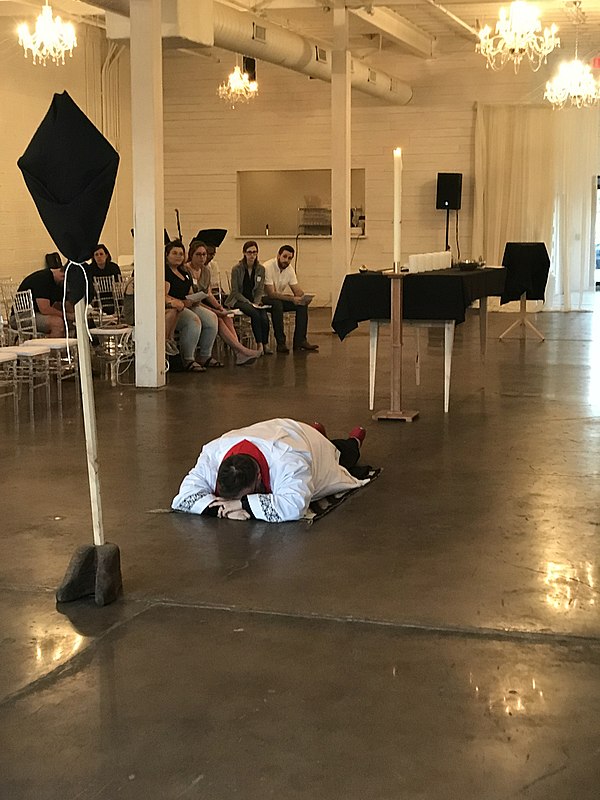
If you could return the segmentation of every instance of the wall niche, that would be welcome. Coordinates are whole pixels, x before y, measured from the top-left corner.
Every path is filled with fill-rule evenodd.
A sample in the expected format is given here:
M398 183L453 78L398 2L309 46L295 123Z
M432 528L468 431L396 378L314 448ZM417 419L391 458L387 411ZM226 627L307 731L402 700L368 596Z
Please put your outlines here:
M242 171L237 173L239 236L248 238L267 235L282 237L294 237L298 235L327 236L331 234L331 170L282 170ZM350 224L356 229L361 228L364 234L365 204L365 169L351 169L351 207L348 211Z

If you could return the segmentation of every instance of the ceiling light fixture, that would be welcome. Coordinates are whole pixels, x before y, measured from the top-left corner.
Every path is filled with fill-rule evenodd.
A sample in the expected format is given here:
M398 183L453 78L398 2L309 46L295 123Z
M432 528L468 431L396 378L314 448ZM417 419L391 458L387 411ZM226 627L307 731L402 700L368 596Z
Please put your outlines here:
M47 1L37 19L34 33L30 34L28 23L22 23L18 28L19 44L25 49L25 58L31 49L34 64L39 63L45 66L48 59L57 64L63 64L67 50L72 57L73 48L77 46L77 41L74 27L72 23L62 21L61 17L53 17L51 7Z
M479 42L476 46L476 51L482 54L487 60L487 67L497 71L508 62L512 60L516 74L524 58L529 59L533 70L537 71L546 60L548 54L560 45L560 39L556 35L558 28L554 24L542 31L538 7L521 0L511 3L510 10L501 7L494 35L488 25L479 31Z
M236 63L234 70L229 75L227 81L219 85L218 90L218 96L230 104L232 108L235 108L236 104L248 102L258 95L258 84L255 79L251 80L247 71L242 73L239 64Z
M558 72L553 79L547 82L544 98L550 102L555 109L561 109L568 105L578 108L590 107L600 102L600 84L594 77L589 66L578 59L579 25L585 21L585 14L580 10L581 2L574 2L576 12L575 17L576 34L575 45L575 58L569 62L561 62Z

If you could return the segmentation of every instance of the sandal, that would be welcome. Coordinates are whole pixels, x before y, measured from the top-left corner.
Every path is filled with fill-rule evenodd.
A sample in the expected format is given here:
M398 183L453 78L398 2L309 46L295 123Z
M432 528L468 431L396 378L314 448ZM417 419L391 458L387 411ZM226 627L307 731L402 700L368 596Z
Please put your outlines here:
M217 368L224 367L224 364L212 357L210 357L205 361L203 362L202 366L205 368Z
M185 365L184 370L191 372L202 372L206 371L206 368L200 364L194 361L192 361Z

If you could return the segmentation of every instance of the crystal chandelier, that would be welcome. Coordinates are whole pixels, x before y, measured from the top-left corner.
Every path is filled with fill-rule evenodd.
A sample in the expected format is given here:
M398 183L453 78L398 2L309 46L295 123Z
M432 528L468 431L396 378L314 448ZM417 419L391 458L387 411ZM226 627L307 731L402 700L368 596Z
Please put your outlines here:
M218 86L218 96L222 99L231 104L234 109L236 104L247 102L258 95L258 84L256 80L250 80L248 73L241 71L239 64L236 64L235 68L229 75L227 81Z
M538 8L522 0L511 3L510 9L501 8L494 36L488 25L479 31L479 41L475 50L487 58L487 66L495 70L501 69L508 61L513 61L515 74L524 58L529 58L533 70L537 71L546 60L548 54L560 45L560 39L556 35L558 29L554 24L542 32Z
M26 58L28 50L31 50L34 64L41 63L45 66L48 59L57 64L64 64L65 54L68 50L71 57L73 49L77 44L74 26L70 23L66 23L58 16L54 18L52 14L52 8L46 1L41 13L37 19L34 33L30 34L28 23L22 23L18 28L19 43L24 49Z
M563 108L568 104L577 108L588 107L594 105L600 101L600 86L592 74L590 66L576 58L570 62L562 62L556 75L552 80L547 82L544 97L557 109Z
M580 3L576 1L575 6L576 19L575 58L569 62L562 62L557 73L552 80L547 82L544 98L550 102L555 109L562 109L568 104L577 108L590 107L600 102L600 83L596 81L589 66L578 59L579 24L586 19L580 8Z

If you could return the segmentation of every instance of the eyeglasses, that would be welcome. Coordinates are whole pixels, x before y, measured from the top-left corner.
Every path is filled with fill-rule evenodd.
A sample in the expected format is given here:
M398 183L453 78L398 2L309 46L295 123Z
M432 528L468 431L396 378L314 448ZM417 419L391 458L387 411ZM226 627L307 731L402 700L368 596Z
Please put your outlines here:
M244 252L247 254L252 254L256 255L258 254L258 250L248 250Z

